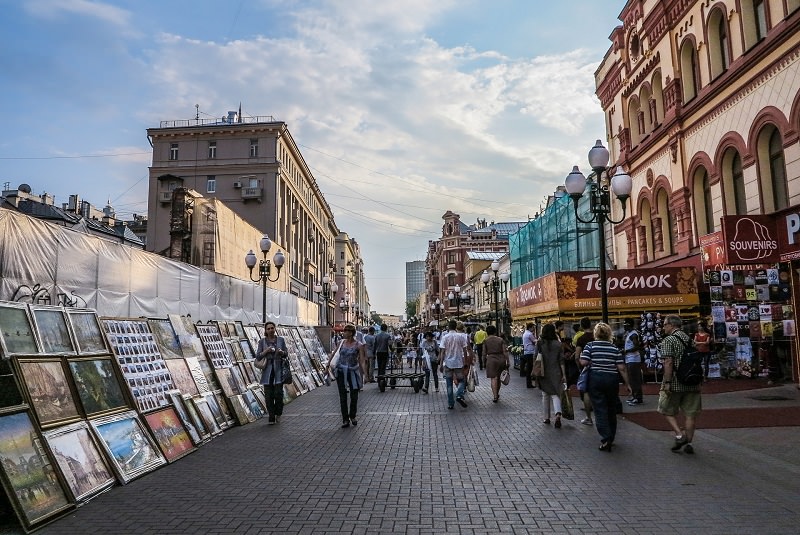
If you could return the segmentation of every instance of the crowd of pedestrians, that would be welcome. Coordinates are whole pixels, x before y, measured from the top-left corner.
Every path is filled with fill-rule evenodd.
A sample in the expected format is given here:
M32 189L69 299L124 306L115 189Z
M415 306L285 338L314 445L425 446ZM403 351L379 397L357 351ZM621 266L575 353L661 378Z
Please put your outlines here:
M617 416L624 409L618 393L622 384L630 395L626 403L631 406L643 404L643 353L641 337L633 320L626 319L623 324L624 331L616 341L611 326L602 322L593 325L589 318L582 318L579 324L572 325L573 335L568 337L563 321L542 324L540 333L536 323L528 323L522 337L522 353L519 363L520 374L525 380L527 388L540 388L544 423L560 429L564 424L562 401L571 386L576 385L586 414L580 424L595 427L600 438L599 451L611 452L616 441ZM366 383L373 383L387 375L387 365L392 358L390 370L405 365L419 371L424 380L421 392L440 391L440 374L444 380L447 408L452 411L457 403L463 410L468 407L468 384L477 379L475 368L482 370L490 381L493 403L499 402L501 386L507 383L512 364L508 339L501 336L495 325L477 326L474 333L460 321L449 320L446 332L424 331L389 334L387 325L365 328L360 332L351 324L345 325L342 340L333 346L328 372L336 381L339 394L343 428L358 425L358 396ZM701 405L700 385L683 384L678 373L683 358L692 350L709 351L710 342L704 329L694 341L682 329L682 320L678 315L666 316L660 351L663 367L663 379L656 410L663 415L676 435L670 450L675 452L694 453L692 442ZM270 405L269 424L279 421L283 406L277 393L282 385L277 384L274 351L285 352L285 345L274 333L274 325L268 323L267 336L259 346L258 357L271 358L261 377ZM683 413L683 425L677 418Z

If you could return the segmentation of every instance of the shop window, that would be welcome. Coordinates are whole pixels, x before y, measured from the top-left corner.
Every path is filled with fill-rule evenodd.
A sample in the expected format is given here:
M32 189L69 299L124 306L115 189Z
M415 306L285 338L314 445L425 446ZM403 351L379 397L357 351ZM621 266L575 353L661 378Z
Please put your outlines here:
M725 215L743 215L747 213L744 179L741 158L737 150L730 148L725 153L723 157L721 170L722 174L723 191L725 198Z
M698 66L697 53L692 40L686 39L681 47L680 55L681 71L681 80L683 92L683 103L691 101L697 94L700 88L700 79Z
M782 137L780 132L774 125L768 125L762 129L759 134L757 143L758 167L760 178L762 209L762 213L768 214L788 207L789 203L788 194L788 187Z
M700 167L694 172L693 193L693 206L696 219L697 236L699 237L713 232L715 227L714 222L713 210L709 177L706 168Z
M724 12L720 9L714 9L708 19L708 27L709 57L711 78L715 79L727 69L730 63L730 54L729 31L726 18Z

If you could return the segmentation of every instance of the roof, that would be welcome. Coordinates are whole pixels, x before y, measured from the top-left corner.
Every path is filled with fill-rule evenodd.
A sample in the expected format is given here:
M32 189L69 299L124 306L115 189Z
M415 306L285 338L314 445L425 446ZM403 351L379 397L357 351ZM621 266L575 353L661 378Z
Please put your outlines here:
M477 251L467 251L467 257L472 260L482 260L491 261L498 260L507 254L507 252L499 252Z
M476 228L473 226L469 228L470 234L484 234L482 233L490 234L494 231L499 235L509 235L512 233L516 232L521 228L527 224L527 220L526 222L505 222L493 223L482 228Z

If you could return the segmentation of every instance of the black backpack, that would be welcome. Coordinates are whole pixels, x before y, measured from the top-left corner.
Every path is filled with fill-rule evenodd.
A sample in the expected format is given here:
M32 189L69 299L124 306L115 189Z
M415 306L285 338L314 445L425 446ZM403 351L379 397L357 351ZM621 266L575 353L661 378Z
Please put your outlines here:
M704 376L703 363L704 357L703 353L694 350L682 340L676 336L684 347L683 353L678 364L675 375L680 383L687 386L695 386L699 385L703 382Z

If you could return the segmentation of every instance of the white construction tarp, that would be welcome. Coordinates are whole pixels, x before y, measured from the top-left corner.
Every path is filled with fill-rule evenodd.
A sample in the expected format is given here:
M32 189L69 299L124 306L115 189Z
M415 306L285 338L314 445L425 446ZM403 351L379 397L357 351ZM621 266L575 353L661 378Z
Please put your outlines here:
M92 308L103 317L165 317L169 314L191 315L193 320L240 320L247 324L261 322L263 288L259 284L212 272L148 252L40 220L6 209L0 209L0 300L56 304ZM319 304L267 287L267 319L283 325L318 325Z

